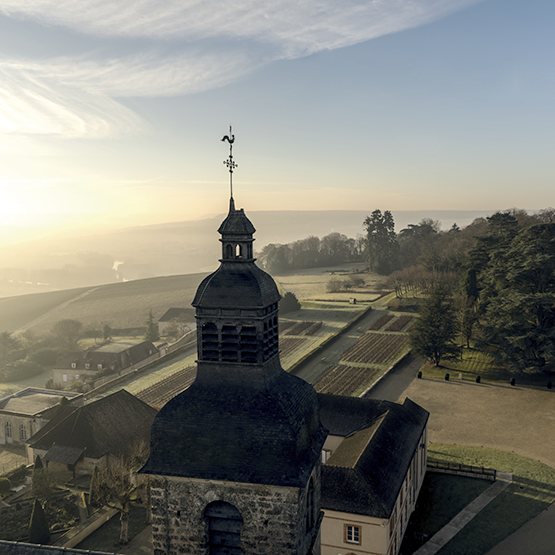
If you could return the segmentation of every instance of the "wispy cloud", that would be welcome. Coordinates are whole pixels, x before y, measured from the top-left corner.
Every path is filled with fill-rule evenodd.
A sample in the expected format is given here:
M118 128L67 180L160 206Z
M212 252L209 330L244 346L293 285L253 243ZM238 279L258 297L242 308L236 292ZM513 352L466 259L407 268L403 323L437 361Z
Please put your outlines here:
M167 0L162 3L157 0L79 0L0 0L0 10L9 15L35 19L44 23L60 25L85 33L108 36L140 37L193 41L205 38L247 38L279 45L286 53L302 55L328 48L337 48L426 23L480 0L344 0L255 0L240 0L233 2L222 0Z
M113 98L131 96L165 96L197 92L225 85L273 60L296 58L324 50L347 46L426 23L481 0L343 0L241 0L232 3L218 0L121 0L0 0L0 15L65 27L76 32L102 37L141 38L145 49L131 56L100 56L95 52L87 56L34 60L0 59L0 128L5 132L52 134L67 137L103 137L116 134L137 132L144 125L139 116Z

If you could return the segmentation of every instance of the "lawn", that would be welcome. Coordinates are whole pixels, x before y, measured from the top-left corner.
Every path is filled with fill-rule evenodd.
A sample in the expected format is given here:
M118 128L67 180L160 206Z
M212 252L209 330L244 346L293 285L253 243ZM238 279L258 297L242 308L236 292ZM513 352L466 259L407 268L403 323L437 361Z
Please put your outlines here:
M555 469L532 459L514 453L490 448L472 447L441 444L430 444L428 452L428 460L432 462L450 462L492 468L502 472L507 472L513 474L513 483L480 512L474 519L437 553L441 555L482 555L550 505L555 499ZM437 523L430 525L430 529L438 527L446 518L440 509L434 516L434 499L427 503L433 507L430 515L425 516L426 522ZM415 512L415 519L421 518Z
M452 520L461 510L492 485L492 481L428 472L425 477L417 502L415 511L410 518L400 551L400 555L411 555L422 543L415 539L415 534L422 534L425 539L429 539Z
M545 388L548 381L555 382L555 376L544 374L513 374L507 368L500 365L487 354L471 345L470 349L464 348L462 361L443 361L439 367L434 367L431 363L427 362L422 368L423 376L429 378L444 379L446 373L449 373L451 379L459 379L459 373L462 374L462 380L466 380L475 381L477 376L480 376L482 383L491 383L508 384L513 376L519 385L523 385L540 387Z
M366 285L348 290L331 293L327 292L327 285L331 277L345 281L351 273L365 269L363 264L351 264L342 265L337 267L308 269L289 274L273 276L281 292L293 292L300 301L320 301L338 303L348 303L350 298L355 297L357 302L370 303L379 297L379 292L383 285L383 277L370 273L356 273L365 280Z

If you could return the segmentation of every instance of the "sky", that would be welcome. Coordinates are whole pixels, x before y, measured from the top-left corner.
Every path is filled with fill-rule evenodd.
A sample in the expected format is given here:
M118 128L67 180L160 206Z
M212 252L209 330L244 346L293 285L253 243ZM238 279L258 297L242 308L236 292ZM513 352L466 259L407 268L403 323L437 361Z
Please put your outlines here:
M234 195L237 205L249 210L495 210L516 207L532 210L555 206L555 32L555 2L547 0L238 0L231 2L213 0L0 0L0 224L26 226L90 225L112 227L197 219L227 211L230 178L223 163L230 150L220 139L234 126Z

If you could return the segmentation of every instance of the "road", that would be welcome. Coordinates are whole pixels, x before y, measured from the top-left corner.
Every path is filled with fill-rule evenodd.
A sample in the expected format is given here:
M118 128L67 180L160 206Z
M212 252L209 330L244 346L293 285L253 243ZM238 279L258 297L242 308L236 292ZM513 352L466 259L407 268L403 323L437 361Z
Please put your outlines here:
M347 331L342 332L331 344L323 348L319 355L296 368L293 374L303 379L309 383L313 383L320 376L323 371L331 365L339 364L341 355L352 345L367 331L370 325L386 312L383 310L370 310L355 325Z

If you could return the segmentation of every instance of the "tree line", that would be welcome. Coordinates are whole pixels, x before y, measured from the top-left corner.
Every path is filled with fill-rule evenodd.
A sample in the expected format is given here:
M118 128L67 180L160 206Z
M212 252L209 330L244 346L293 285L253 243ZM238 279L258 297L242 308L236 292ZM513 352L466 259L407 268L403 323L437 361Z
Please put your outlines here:
M472 226L474 233L473 240L457 250L452 242L452 259L456 262L452 267L455 279L445 279L449 274L438 269L433 273L434 279L425 290L420 282L419 288L428 294L421 308L421 316L411 335L413 350L438 365L442 359L459 358L462 348L457 342L457 336L462 336L468 348L475 329L477 346L486 351L496 360L514 372L553 372L555 368L555 211L548 209L531 216L520 210L498 212ZM405 269L404 291L411 288L406 284L418 282L418 272L412 271L412 278L408 278L409 271ZM392 274L391 279L399 290L402 276Z
M257 254L257 258L263 267L270 273L280 273L300 269L337 265L349 262L363 261L365 239L362 235L354 239L342 234L335 232L321 238L312 236L287 244L268 244Z

